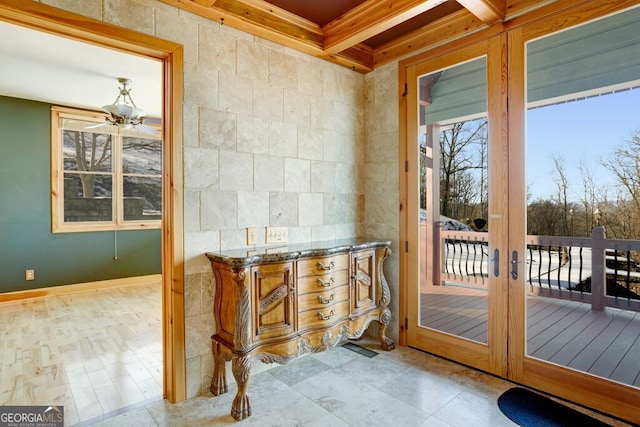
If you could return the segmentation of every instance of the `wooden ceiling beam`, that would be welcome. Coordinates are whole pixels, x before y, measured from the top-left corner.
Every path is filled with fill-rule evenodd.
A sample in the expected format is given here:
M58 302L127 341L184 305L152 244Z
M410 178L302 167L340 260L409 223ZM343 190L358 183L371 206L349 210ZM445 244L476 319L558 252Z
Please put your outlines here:
M566 7L587 0L477 0L456 0L464 9L374 48L362 43L369 38L435 7L447 0L368 0L323 27L263 0L159 0L165 3L195 14L300 51L341 65L357 71L365 73L379 66L420 51L436 47L448 40L455 40L471 34L475 34L499 21L506 22L531 11L559 3Z
M320 26L274 6L267 8L262 5L267 3L254 0L216 0L212 6L208 7L202 5L206 0L159 0L165 3L220 23L282 44L311 54L317 54L322 51L323 41L322 31Z
M459 11L449 15L386 43L374 49L374 60L373 64L375 68L403 57L420 51L434 48L452 40L456 40L487 28L486 24L466 10L463 9Z
M270 8L257 7L267 2L228 0L217 0L211 10L225 16L225 23L236 27L236 25L254 29L254 31L247 30L255 35L257 30L259 35L269 39L271 34L287 37L295 43L307 44L321 49L322 43L322 31L316 24L312 23L274 6Z
M445 2L446 0L368 0L331 22L325 25L322 29L324 33L324 53L331 55L345 50L405 21L414 17Z
M373 51L369 46L355 44L342 52L334 54L327 54L323 48L323 33L321 28L316 24L262 0L217 0L209 7L202 5L213 0L159 0L165 3L195 14L283 45L338 64L363 73L371 71L373 62Z
M504 21L506 17L506 0L455 0L461 5L475 16L488 25L492 25L496 23Z
M210 7L218 0L193 0L193 2L204 7Z
M336 54L321 55L322 58L344 66L360 73L367 73L373 70L373 50L370 46L363 44L359 44Z

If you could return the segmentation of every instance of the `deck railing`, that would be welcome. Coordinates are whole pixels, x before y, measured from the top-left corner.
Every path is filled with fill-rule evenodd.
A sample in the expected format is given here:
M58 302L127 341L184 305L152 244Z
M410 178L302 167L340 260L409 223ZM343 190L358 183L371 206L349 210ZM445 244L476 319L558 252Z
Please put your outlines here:
M597 226L593 228L591 238L528 235L524 271L529 294L578 301L591 304L593 310L602 310L606 307L616 307L640 312L640 264L633 259L633 255L640 252L640 240L606 239L604 227ZM438 236L433 236L441 241L439 261L434 262L434 283L454 282L471 286L486 286L488 277L494 267L491 261L495 255L490 253L486 233L446 230L436 230ZM421 229L421 238L426 239L426 229Z

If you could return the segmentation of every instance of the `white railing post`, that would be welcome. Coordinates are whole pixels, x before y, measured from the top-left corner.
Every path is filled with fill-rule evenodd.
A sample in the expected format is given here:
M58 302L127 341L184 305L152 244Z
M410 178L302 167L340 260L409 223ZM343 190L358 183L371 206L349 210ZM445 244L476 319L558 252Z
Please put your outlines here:
M606 281L606 274L605 243L606 235L604 226L597 225L592 228L592 261L591 292L591 300L592 310L603 311L605 303Z

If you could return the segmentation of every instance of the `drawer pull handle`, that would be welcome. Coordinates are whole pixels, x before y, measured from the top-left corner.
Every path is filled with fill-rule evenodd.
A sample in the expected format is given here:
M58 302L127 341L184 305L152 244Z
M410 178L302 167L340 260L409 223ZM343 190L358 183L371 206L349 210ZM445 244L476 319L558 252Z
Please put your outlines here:
M334 283L334 278L332 277L329 281L325 282L321 279L317 279L317 282L320 286L325 287L331 287Z
M315 265L320 269L326 271L332 270L335 266L335 262L333 261L331 261L328 266L324 266L324 264L320 262L319 262Z
M334 310L331 310L329 314L330 315L324 316L322 312L318 312L318 314L317 315L320 320L328 320L332 318L335 314Z
M319 295L318 297L318 301L322 304L327 304L331 303L334 299L334 294L331 294L329 298L325 299L323 299L323 297Z

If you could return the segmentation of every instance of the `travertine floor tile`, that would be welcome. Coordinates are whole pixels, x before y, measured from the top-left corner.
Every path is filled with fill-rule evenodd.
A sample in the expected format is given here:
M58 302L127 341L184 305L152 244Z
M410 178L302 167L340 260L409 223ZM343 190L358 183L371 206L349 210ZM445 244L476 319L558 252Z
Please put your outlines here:
M390 352L383 351L378 340L366 338L356 343L377 352L376 356L369 358L340 346L325 352L305 356L285 365L254 363L249 384L252 416L238 423L230 416L230 408L237 388L228 362L227 367L228 393L214 397L210 393L175 404L162 400L162 381L161 298L159 285L104 290L98 299L96 292L2 304L0 316L0 405L51 404L64 405L66 425L113 427L194 426L304 426L309 427L380 426L479 427L516 426L499 411L496 401L499 395L513 385L506 381L409 348L399 347Z

